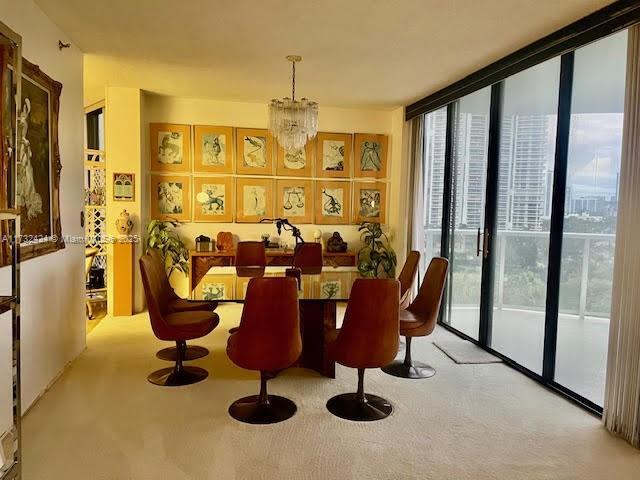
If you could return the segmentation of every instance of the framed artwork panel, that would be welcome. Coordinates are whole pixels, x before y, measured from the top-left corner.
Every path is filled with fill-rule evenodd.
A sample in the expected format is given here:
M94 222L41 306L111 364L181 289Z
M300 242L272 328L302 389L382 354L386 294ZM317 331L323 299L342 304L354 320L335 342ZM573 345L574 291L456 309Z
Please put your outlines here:
M187 175L152 175L150 183L151 215L152 219L167 220L173 219L177 221L186 222L191 221L191 200L190 189L191 177Z
M386 178L387 174L388 142L388 136L380 134L360 134L356 133L354 142L355 146L354 175L356 177Z
M194 213L193 217L195 222L233 222L234 206L234 186L233 177L221 177L194 177L194 190L193 203Z
M315 224L349 224L351 221L351 183L347 181L333 181L315 180Z
M311 140L300 150L290 152L286 152L282 147L278 146L277 151L277 157L276 172L278 176L301 177L311 177L313 170L313 154L315 147L315 140Z
M342 271L340 272L325 272L314 278L313 288L314 286L314 298L329 299L333 298L340 299L348 298L351 288L351 272Z
M191 127L186 125L159 123L150 123L150 137L151 171L158 172L187 173L191 171Z
M263 218L273 218L273 179L251 178L236 177L236 221L240 223L259 223Z
M352 134L336 133L326 133L320 132L316 138L316 177L341 178L350 178L351 174L351 160L352 138Z
M198 125L194 127L194 164L193 171L200 173L224 173L231 174L233 171L233 153L234 147L233 128L222 126L206 126Z
M278 179L276 182L276 216L289 219L293 223L313 223L313 218L314 214L313 207L313 182L309 180L283 179Z
M382 182L354 182L354 222L358 223L367 222L373 222L382 224L386 223L386 183Z
M273 139L270 133L265 129L258 129L236 128L236 171L238 174L261 175L273 175Z
M221 300L230 300L234 299L235 277L234 275L224 274L206 274L198 284L195 289L194 300L204 300L208 301Z

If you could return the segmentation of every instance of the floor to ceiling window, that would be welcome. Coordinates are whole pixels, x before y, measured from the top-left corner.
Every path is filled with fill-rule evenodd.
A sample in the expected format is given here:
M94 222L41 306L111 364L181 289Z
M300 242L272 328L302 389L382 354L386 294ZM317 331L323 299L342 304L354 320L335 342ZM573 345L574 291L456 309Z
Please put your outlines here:
M621 150L626 59L626 30L558 57L552 58L458 99L425 116L424 182L425 241L424 256L427 260L442 253L450 259L451 266L441 322L521 367L531 376L561 390L596 411L603 404L616 225L618 176ZM554 185L554 179L566 174L566 180Z
M564 228L562 246L561 281L555 380L597 404L602 405L604 394L616 224L624 103L627 33L625 31L576 50L575 57L565 204Z

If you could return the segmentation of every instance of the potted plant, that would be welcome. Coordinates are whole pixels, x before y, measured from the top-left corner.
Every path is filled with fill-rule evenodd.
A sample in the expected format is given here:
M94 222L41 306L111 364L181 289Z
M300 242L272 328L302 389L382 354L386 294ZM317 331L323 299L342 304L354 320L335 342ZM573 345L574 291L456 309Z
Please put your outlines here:
M383 231L379 223L363 222L359 228L361 235L361 240L364 245L358 252L358 270L363 277L376 278L395 278L395 270L397 263L396 255L390 244L388 237Z
M147 248L151 248L158 249L161 253L166 265L166 259L169 258L171 262L168 272L167 272L169 278L174 271L182 272L184 275L188 274L189 264L189 253L185 245L176 232L176 227L180 224L172 220L166 221L152 220L147 227L147 233L146 244Z

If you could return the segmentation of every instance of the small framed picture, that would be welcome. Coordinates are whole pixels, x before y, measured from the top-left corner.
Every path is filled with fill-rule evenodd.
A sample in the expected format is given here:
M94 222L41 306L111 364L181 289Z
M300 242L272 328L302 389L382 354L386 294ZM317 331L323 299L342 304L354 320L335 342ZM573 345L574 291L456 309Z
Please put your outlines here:
M135 174L131 173L113 173L113 201L135 201Z
M382 182L354 182L354 223L373 222L382 224L386 223L386 183Z
M193 201L195 222L233 222L234 209L234 193L233 177L194 177L194 196Z
M151 189L151 216L153 219L166 220L172 219L178 221L187 222L191 220L191 204L190 187L191 177L187 175L151 175L150 187Z
M315 185L315 224L349 224L351 220L350 214L351 198L351 183L347 181L328 181L316 180Z
M289 152L285 151L282 147L278 146L277 153L277 157L276 172L278 176L299 177L312 177L312 159L315 146L314 140L311 140L301 149Z
M203 173L233 173L233 128L221 126L203 126L199 125L194 127L194 172Z
M318 133L316 140L316 177L344 178L350 178L351 173L351 160L352 138L352 134L332 133Z
M273 159L272 161L273 140L271 134L265 129L256 129L236 128L236 172L240 174L259 175L273 175Z
M372 134L357 134L355 136L355 152L354 175L356 177L386 178L387 175L388 135Z
M285 179L278 179L276 182L276 216L289 219L293 223L313 223L313 182L309 180Z
M259 223L263 218L273 218L273 180L269 179L255 178L248 178L236 177L236 221L240 223Z
M190 160L191 158L191 129L189 125L150 123L150 132L151 171L158 172L186 173L190 172L191 168Z
M234 300L235 277L234 275L224 274L209 274L204 276L195 289L195 300L215 301L216 300Z

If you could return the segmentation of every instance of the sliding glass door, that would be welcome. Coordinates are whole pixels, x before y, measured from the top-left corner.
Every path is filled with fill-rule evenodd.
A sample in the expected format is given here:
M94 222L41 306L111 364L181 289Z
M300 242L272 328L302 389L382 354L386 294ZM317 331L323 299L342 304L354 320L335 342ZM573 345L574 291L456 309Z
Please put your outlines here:
M436 256L438 251L451 261L441 323L500 356L519 370L597 411L601 410L606 364L616 222L618 177L622 136L624 86L626 62L626 30L514 74L494 85L469 94L425 116L425 258Z

